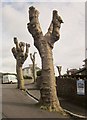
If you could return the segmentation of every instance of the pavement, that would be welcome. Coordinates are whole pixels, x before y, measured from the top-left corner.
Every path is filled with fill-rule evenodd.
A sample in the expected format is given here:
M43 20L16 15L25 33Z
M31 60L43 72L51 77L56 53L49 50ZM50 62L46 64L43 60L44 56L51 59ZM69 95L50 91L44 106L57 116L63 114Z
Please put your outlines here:
M30 94L36 98L37 99L35 99L29 95L25 92L17 89L16 86L17 88L16 84L3 84L2 87L2 118L69 118L67 115L67 117L60 114L56 112L51 112L40 109L37 105L38 100L35 100L40 98L40 91L35 88L37 87L33 84L27 85L26 87L28 90L29 94ZM59 98L61 106L65 109L70 111L76 114L78 114L82 116L86 116L87 111L85 109L78 106L72 104L61 98ZM72 119L71 117L70 120Z
M87 109L77 105L73 103L66 99L60 98L59 96L60 105L61 103L62 108L72 113L78 115L76 116L80 115L78 116L82 116L84 117L82 118L87 117ZM40 91L38 90L36 85L34 84L30 84L25 87L28 89L28 93L33 96L37 99L39 100L40 98Z
M3 84L2 87L2 118L68 118L58 113L54 112L50 112L40 109L38 105L37 107L37 101L31 97L26 94L26 92L19 90L18 90L14 84Z

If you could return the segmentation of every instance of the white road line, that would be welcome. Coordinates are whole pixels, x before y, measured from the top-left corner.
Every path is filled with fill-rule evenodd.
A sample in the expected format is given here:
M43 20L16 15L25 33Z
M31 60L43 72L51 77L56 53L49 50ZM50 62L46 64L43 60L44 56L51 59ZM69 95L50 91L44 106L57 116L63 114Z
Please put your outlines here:
M87 118L87 116L79 115L71 112L71 111L64 109L63 109L65 112L75 117L82 118ZM27 95L37 102L40 101L36 99L38 98L34 99L36 98L31 94L27 91L29 90L26 90Z
M35 98L31 97L27 92L27 95L32 99L38 103L38 102Z
M65 109L62 109L67 113L68 113L73 116L81 118L87 118L87 116L79 115L71 112Z

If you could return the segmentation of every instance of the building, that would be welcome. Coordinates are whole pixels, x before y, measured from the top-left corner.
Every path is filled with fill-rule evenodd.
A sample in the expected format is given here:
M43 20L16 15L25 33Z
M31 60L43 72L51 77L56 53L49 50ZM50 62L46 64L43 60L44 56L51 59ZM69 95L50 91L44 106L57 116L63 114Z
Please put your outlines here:
M76 69L69 69L71 70L67 69L67 74L63 75L66 77L66 76L70 77L74 77L79 78L79 77L85 79L83 78L87 78L87 58L82 62L85 62L82 68Z
M87 58L82 62L85 62L84 69L85 67L85 73L87 76Z
M87 76L87 58L82 62L85 62L83 66L83 68L81 68L77 71L76 72L75 74L78 75Z
M71 70L67 69L67 75L74 75L72 74L76 73L77 69L69 69Z
M23 71L23 76L26 76L34 78L33 77L33 64L29 64L29 67L26 67L22 69ZM37 71L39 71L40 70L39 66L38 68L36 63L35 66L35 75L37 78Z
M26 76L31 77L32 75L32 73L30 67L26 67L22 69L23 73L23 76Z
M87 58L82 62L85 62L85 66L87 69Z

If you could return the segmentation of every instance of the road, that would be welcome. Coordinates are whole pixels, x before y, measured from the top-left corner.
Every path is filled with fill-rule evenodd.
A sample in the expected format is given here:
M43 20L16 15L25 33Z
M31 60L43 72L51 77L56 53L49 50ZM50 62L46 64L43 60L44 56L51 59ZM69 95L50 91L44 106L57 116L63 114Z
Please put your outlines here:
M50 112L43 110L38 107L36 103L37 103L37 101L33 99L26 94L26 92L22 91L17 89L15 84L3 84L2 87L2 117L5 118L69 118L67 117L55 112Z

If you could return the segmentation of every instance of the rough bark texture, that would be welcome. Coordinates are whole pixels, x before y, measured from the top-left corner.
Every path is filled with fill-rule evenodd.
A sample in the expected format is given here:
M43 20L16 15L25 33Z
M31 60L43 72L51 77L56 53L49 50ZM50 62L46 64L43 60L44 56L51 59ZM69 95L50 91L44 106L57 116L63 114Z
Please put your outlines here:
M36 52L34 52L33 56L31 52L30 55L30 57L32 61L33 67L32 65L32 70L34 82L36 81L35 70L36 70L35 67L35 56Z
M16 60L16 69L17 75L18 85L18 89L24 90L25 89L24 86L24 81L22 72L22 68L23 64L27 58L28 56L28 50L30 46L29 44L26 44L26 50L24 54L24 51L25 43L23 42L18 43L18 42L17 38L14 38L14 42L16 46L17 47L13 47L12 50L12 52Z
M56 41L59 40L60 36L59 30L61 25L62 22L63 24L63 22L60 16L58 15L56 10L53 11L53 16L52 21L49 28L47 33L44 35L43 35L38 19L39 13L33 6L29 8L29 17L30 23L27 24L28 30L32 35L34 39L34 44L35 46L38 50L42 61L42 65L41 84L40 92L41 94L40 101L39 101L41 105L41 108L46 109L48 109L50 111L56 111L64 113L63 110L60 105L59 102L56 91L56 87L54 71L53 59L52 52L53 46Z

